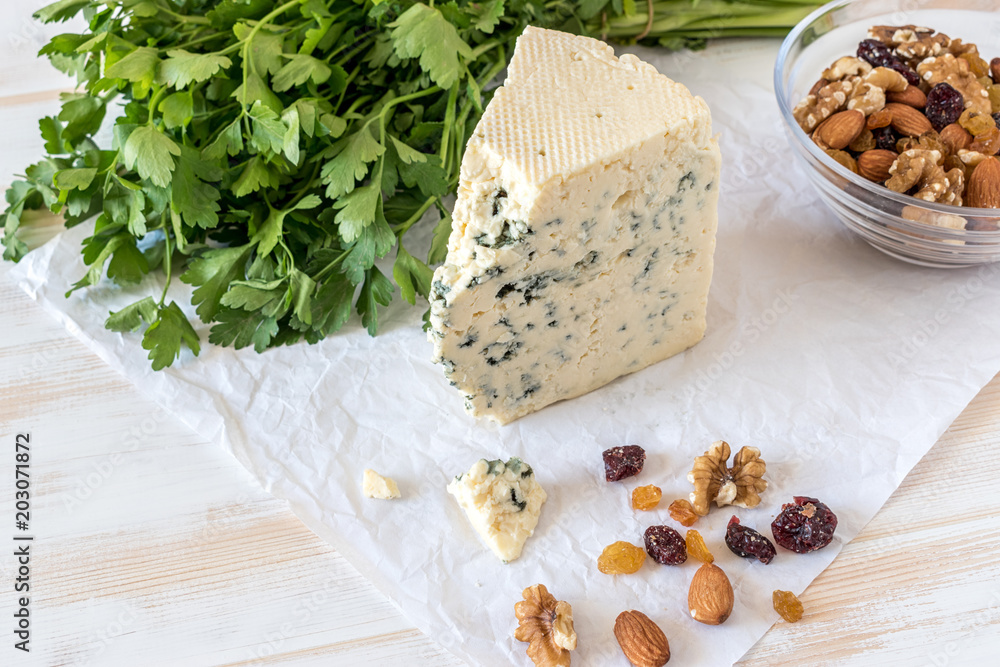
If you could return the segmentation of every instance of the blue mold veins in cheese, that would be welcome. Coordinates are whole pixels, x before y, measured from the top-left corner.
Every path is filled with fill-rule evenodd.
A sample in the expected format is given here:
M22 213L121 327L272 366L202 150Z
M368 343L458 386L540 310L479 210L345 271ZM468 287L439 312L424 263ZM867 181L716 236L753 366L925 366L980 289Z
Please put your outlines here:
M575 397L689 348L703 338L715 240L720 156L706 103L631 54L616 58L611 48L598 40L529 27L519 39L505 84L496 93L469 142L463 160L447 260L436 270L431 292L430 339L447 378L464 395L466 411L504 424L560 400Z

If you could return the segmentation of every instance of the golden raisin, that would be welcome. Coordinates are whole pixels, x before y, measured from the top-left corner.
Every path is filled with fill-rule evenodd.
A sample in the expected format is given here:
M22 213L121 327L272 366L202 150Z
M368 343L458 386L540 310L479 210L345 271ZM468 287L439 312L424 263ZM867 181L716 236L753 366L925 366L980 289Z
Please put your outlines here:
M958 123L972 135L977 136L997 127L991 116L988 114L978 112L968 109L963 111L958 121Z
M988 129L983 133L975 135L973 140L969 147L970 151L978 152L988 156L994 155L1000 152L1000 129L995 126Z
M866 129L873 130L889 126L892 119L892 110L884 108L872 114L866 119Z
M873 135L872 131L866 128L850 143L848 147L851 151L858 152L864 152L875 148L876 147L874 135Z
M656 508L662 497L662 492L660 488L654 485L646 485L648 486L636 487L632 493L632 507L636 510L651 510Z
M802 603L792 592L779 590L775 590L772 595L773 606L776 612L786 621L793 624L802 618L804 611Z
M826 149L825 151L830 157L843 166L855 173L859 173L855 159L850 154L845 151L841 150Z
M688 500L682 499L677 499L670 504L669 509L670 516L684 526L689 527L698 521L699 516L695 511L692 504Z
M970 70L977 78L989 75L990 71L990 65L976 53L969 52L960 54L959 58L966 60L969 64Z
M598 559L598 568L602 573L611 575L620 574L631 574L637 572L641 567L647 556L646 551L642 548L623 541L618 541L605 548Z
M686 532L686 545L689 556L703 563L709 564L714 562L714 557L708 549L700 533L697 530L691 529Z
M988 94L991 105L991 112L994 113L1000 112L1000 83L995 85L991 85L987 87Z

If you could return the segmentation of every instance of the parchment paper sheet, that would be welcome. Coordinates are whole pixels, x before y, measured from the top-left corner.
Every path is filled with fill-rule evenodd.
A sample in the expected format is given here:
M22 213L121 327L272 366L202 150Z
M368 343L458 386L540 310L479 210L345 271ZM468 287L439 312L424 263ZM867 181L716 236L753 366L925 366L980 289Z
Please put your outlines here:
M302 344L261 354L206 346L198 360L187 354L167 372L152 373L137 335L117 335L102 328L107 313L154 289L150 282L129 295L105 286L63 297L66 288L83 272L78 254L82 230L71 230L29 256L9 274L102 358L203 436L224 446L316 533L336 547L425 633L474 665L529 665L522 644L513 640L513 605L523 587L540 582L573 605L580 643L572 661L580 666L625 664L610 629L622 609L643 609L666 631L677 665L717 665L735 662L776 621L769 595L775 587L801 592L874 515L912 467L987 381L1000 371L1000 268L941 271L909 266L883 256L849 235L819 203L785 145L769 80L777 42L718 46L702 54L638 53L709 101L725 155L718 244L706 339L691 350L573 401L556 405L503 428L475 422L462 411L460 396L429 361L430 346L420 328L421 309L394 308L376 340L352 322L343 333L314 346ZM700 626L687 618L686 593L696 563L667 568L650 561L634 576L609 577L596 571L596 557L613 540L640 543L645 526L671 522L665 506L691 490L685 478L693 459L717 439L761 448L771 484L759 509L735 511L743 522L769 535L769 521L793 495L814 495L829 504L841 519L834 543L820 552L801 556L782 550L769 566L735 557L721 542L730 509L715 510L697 526L734 584L737 609L723 627ZM520 560L504 566L482 545L444 486L478 459L513 456L529 461L550 498ZM621 483L604 483L600 451L617 444L641 444L650 453L643 474ZM362 498L360 480L366 466L397 479L404 499L387 503ZM631 488L651 482L664 488L662 510L639 514L628 507ZM175 299L187 304L188 292L176 284Z

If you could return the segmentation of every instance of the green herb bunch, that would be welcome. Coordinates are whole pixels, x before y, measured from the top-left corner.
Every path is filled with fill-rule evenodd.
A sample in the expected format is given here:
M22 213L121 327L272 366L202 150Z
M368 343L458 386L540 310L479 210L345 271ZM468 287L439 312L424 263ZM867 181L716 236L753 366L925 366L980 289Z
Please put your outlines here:
M428 294L433 266L444 259L451 222L442 198L455 189L463 149L489 98L487 86L504 68L516 38L528 23L596 35L643 36L676 46L706 35L637 19L635 0L452 0L447 3L376 0L59 0L35 14L43 22L62 22L82 13L87 31L57 35L41 51L55 67L78 79L78 91L64 95L59 114L39 120L47 154L7 190L3 240L5 259L19 260L28 249L17 235L27 209L47 208L63 215L66 225L93 224L81 250L88 269L72 290L96 284L105 276L119 285L137 284L151 271L192 285L197 316L211 325L209 343L263 349L304 339L313 344L341 328L355 309L372 336L396 289L410 305ZM171 365L185 345L198 355L201 342L190 322L165 289L109 315L105 326L114 331L144 331L142 341L155 370ZM429 218L435 229L426 260L410 254L403 238L417 222ZM709 0L658 0L659 12L695 7ZM101 147L93 138L103 125L113 128L111 147ZM374 264L394 251L391 281ZM775 2L725 4L770 7Z

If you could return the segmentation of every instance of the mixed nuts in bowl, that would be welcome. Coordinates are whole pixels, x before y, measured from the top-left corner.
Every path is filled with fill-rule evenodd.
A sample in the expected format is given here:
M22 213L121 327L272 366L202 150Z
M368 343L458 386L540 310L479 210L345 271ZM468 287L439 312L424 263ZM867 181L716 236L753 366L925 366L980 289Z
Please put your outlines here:
M886 15L885 4L871 0L839 1L826 5L798 25L783 43L775 68L775 90L792 147L820 195L846 226L883 252L909 262L936 267L959 267L1000 261L1000 114L1000 59L1000 36L990 31L992 12L1000 11L1000 0L970 3L967 10L943 0L916 0L909 11Z

